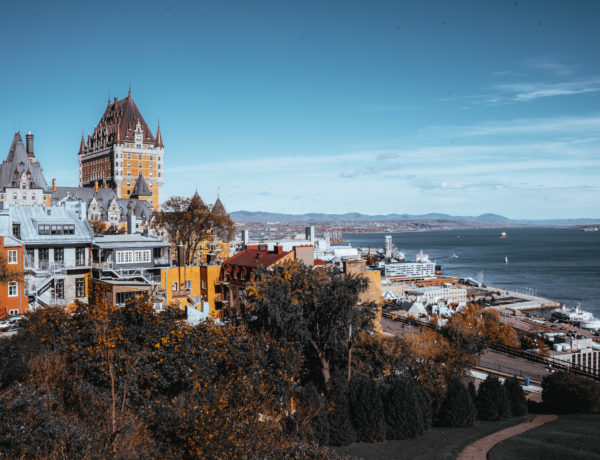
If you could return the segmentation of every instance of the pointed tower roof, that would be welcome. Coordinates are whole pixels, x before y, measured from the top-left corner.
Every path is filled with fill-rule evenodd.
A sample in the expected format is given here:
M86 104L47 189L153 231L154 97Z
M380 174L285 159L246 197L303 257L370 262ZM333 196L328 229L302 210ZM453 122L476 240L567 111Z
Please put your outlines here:
M14 135L7 157L6 161L12 161L16 147L17 143L19 143L23 144L23 141L19 131L14 134Z
M84 135L82 131L82 133L79 152L80 155L84 153L85 153L85 144Z
M140 172L135 185L132 192L131 197L134 198L138 198L142 196L152 196L152 193L149 188L144 178Z
M227 213L220 199L220 197L217 197L217 199L214 204L211 211L215 214L223 216L223 215L227 215Z
M31 162L28 155L20 133L18 131L14 136L6 160L0 166L0 189L4 189L7 187L19 187L19 182L24 172L28 175L28 179L32 182L32 188L40 188L46 190L47 184L42 169L38 161Z
M137 122L139 121L141 128L144 132L144 143L151 144L156 144L156 140L140 112L129 91L127 97L120 100L114 99L114 102L108 105L98 124L96 126L87 146L89 151L95 151L96 149L103 148L103 145L111 146L117 143L134 141L134 130ZM110 134L105 144L100 142L106 129Z
M162 139L162 137L160 129L160 123L158 123L155 145L157 147L164 147Z

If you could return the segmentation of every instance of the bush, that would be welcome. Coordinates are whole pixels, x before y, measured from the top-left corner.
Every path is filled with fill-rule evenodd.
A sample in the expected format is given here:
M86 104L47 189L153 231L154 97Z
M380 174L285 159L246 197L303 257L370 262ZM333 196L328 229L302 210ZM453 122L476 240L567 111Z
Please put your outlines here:
M386 427L384 409L381 394L381 390L375 381L371 379L359 379L350 382L348 395L353 426L357 436L357 441L368 442L376 442L385 440L386 436Z
M470 381L469 382L467 388L471 397L471 399L476 406L477 402L477 391L474 384L472 380Z
M523 416L527 414L527 401L523 390L519 382L516 377L506 378L503 385L505 389L509 402L512 416Z
M329 396L332 409L328 417L329 435L329 445L340 446L350 444L356 441L356 434L352 423L350 407L347 391L348 387L340 385L341 386L334 386L330 392Z
M438 415L438 422L441 426L454 427L469 427L473 426L477 414L477 410L475 404L470 396L469 391L464 385L460 379L456 378L450 381L447 393Z
M600 384L597 382L588 378L564 372L556 372L544 378L542 382L543 391L542 395L544 403L550 411L561 413L588 412L596 413L600 411Z
M485 381L480 384L478 393L477 404L478 419L486 421L498 421L510 417L511 414L510 403L504 387L496 377L490 374Z
M391 380L384 390L385 419L387 427L386 435L386 439L391 440L398 440L418 437L422 435L426 429L430 427L431 410L429 401L424 397L424 391L417 382L410 378L406 377L396 377Z

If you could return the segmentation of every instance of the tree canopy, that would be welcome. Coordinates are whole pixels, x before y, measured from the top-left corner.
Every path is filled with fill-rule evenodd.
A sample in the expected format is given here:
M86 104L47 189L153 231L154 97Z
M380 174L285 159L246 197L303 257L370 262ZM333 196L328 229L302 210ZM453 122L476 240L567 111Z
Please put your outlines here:
M368 303L358 304L359 294L367 288L367 281L364 277L347 275L331 269L313 269L300 262L292 261L268 269L260 267L247 288L249 325L250 329L265 331L280 342L293 344L305 353L305 364L309 364L312 356L316 357L323 383L328 384L331 378L332 362L347 364L345 355L349 345L351 327L356 333L360 330L372 330L377 308L376 304Z
M195 253L200 247L202 242L209 240L213 235L228 241L235 232L235 224L228 215L218 211L213 212L197 193L191 198L176 196L172 197L161 205L161 209L155 213L154 220L156 227L165 231L172 243L177 246L182 245L187 248L186 263L192 263Z

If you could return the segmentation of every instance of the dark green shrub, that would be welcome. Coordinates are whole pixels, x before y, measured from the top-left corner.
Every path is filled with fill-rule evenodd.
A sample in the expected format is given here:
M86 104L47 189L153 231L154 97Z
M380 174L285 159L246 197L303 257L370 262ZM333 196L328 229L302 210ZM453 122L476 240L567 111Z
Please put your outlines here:
M350 407L347 391L347 386L340 385L333 387L329 394L330 403L331 407L331 411L328 417L329 440L329 444L335 446L341 446L350 444L356 441L356 434L352 422Z
M384 409L381 394L381 390L375 381L371 379L359 379L350 382L348 396L349 394L350 411L355 432L356 432L358 441L367 442L374 442L386 440L386 427Z
M563 372L556 372L544 378L542 382L543 391L542 395L544 403L550 411L561 413L588 412L596 413L600 411L600 383L585 377Z
M523 390L519 382L516 377L506 378L503 385L506 391L509 400L511 411L511 416L523 416L527 414L527 401Z
M473 380L469 381L467 388L471 397L471 399L476 406L477 402L477 391L475 387Z
M478 419L486 421L498 421L510 417L511 414L510 403L504 387L496 377L490 374L485 381L480 384L477 399L477 409Z
M460 379L456 378L450 381L446 395L438 415L438 422L441 426L454 427L471 427L476 419L477 411L475 404L470 396L469 391L464 385Z
M416 381L408 377L395 377L389 383L384 390L384 395L385 417L387 427L386 438L389 440L399 440L421 436L430 425L430 421L431 411L429 407L429 401L425 400L422 388Z

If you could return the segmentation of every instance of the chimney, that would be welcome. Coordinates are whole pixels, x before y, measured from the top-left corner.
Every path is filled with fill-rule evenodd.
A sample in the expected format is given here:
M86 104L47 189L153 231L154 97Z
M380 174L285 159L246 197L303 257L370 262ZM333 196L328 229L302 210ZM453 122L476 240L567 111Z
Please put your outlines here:
M52 181L52 187L54 192L58 191L57 190L57 185L56 178L53 178Z
M127 234L134 234L136 230L136 216L132 213L127 215Z
M30 161L33 161L34 156L34 152L33 143L34 135L29 132L26 135L26 151L30 159Z
M177 247L178 253L178 264L181 268L181 266L185 266L185 253L186 249L184 245L182 244L181 244Z
M98 193L99 190L98 181L95 181L95 183L94 187L95 193Z

